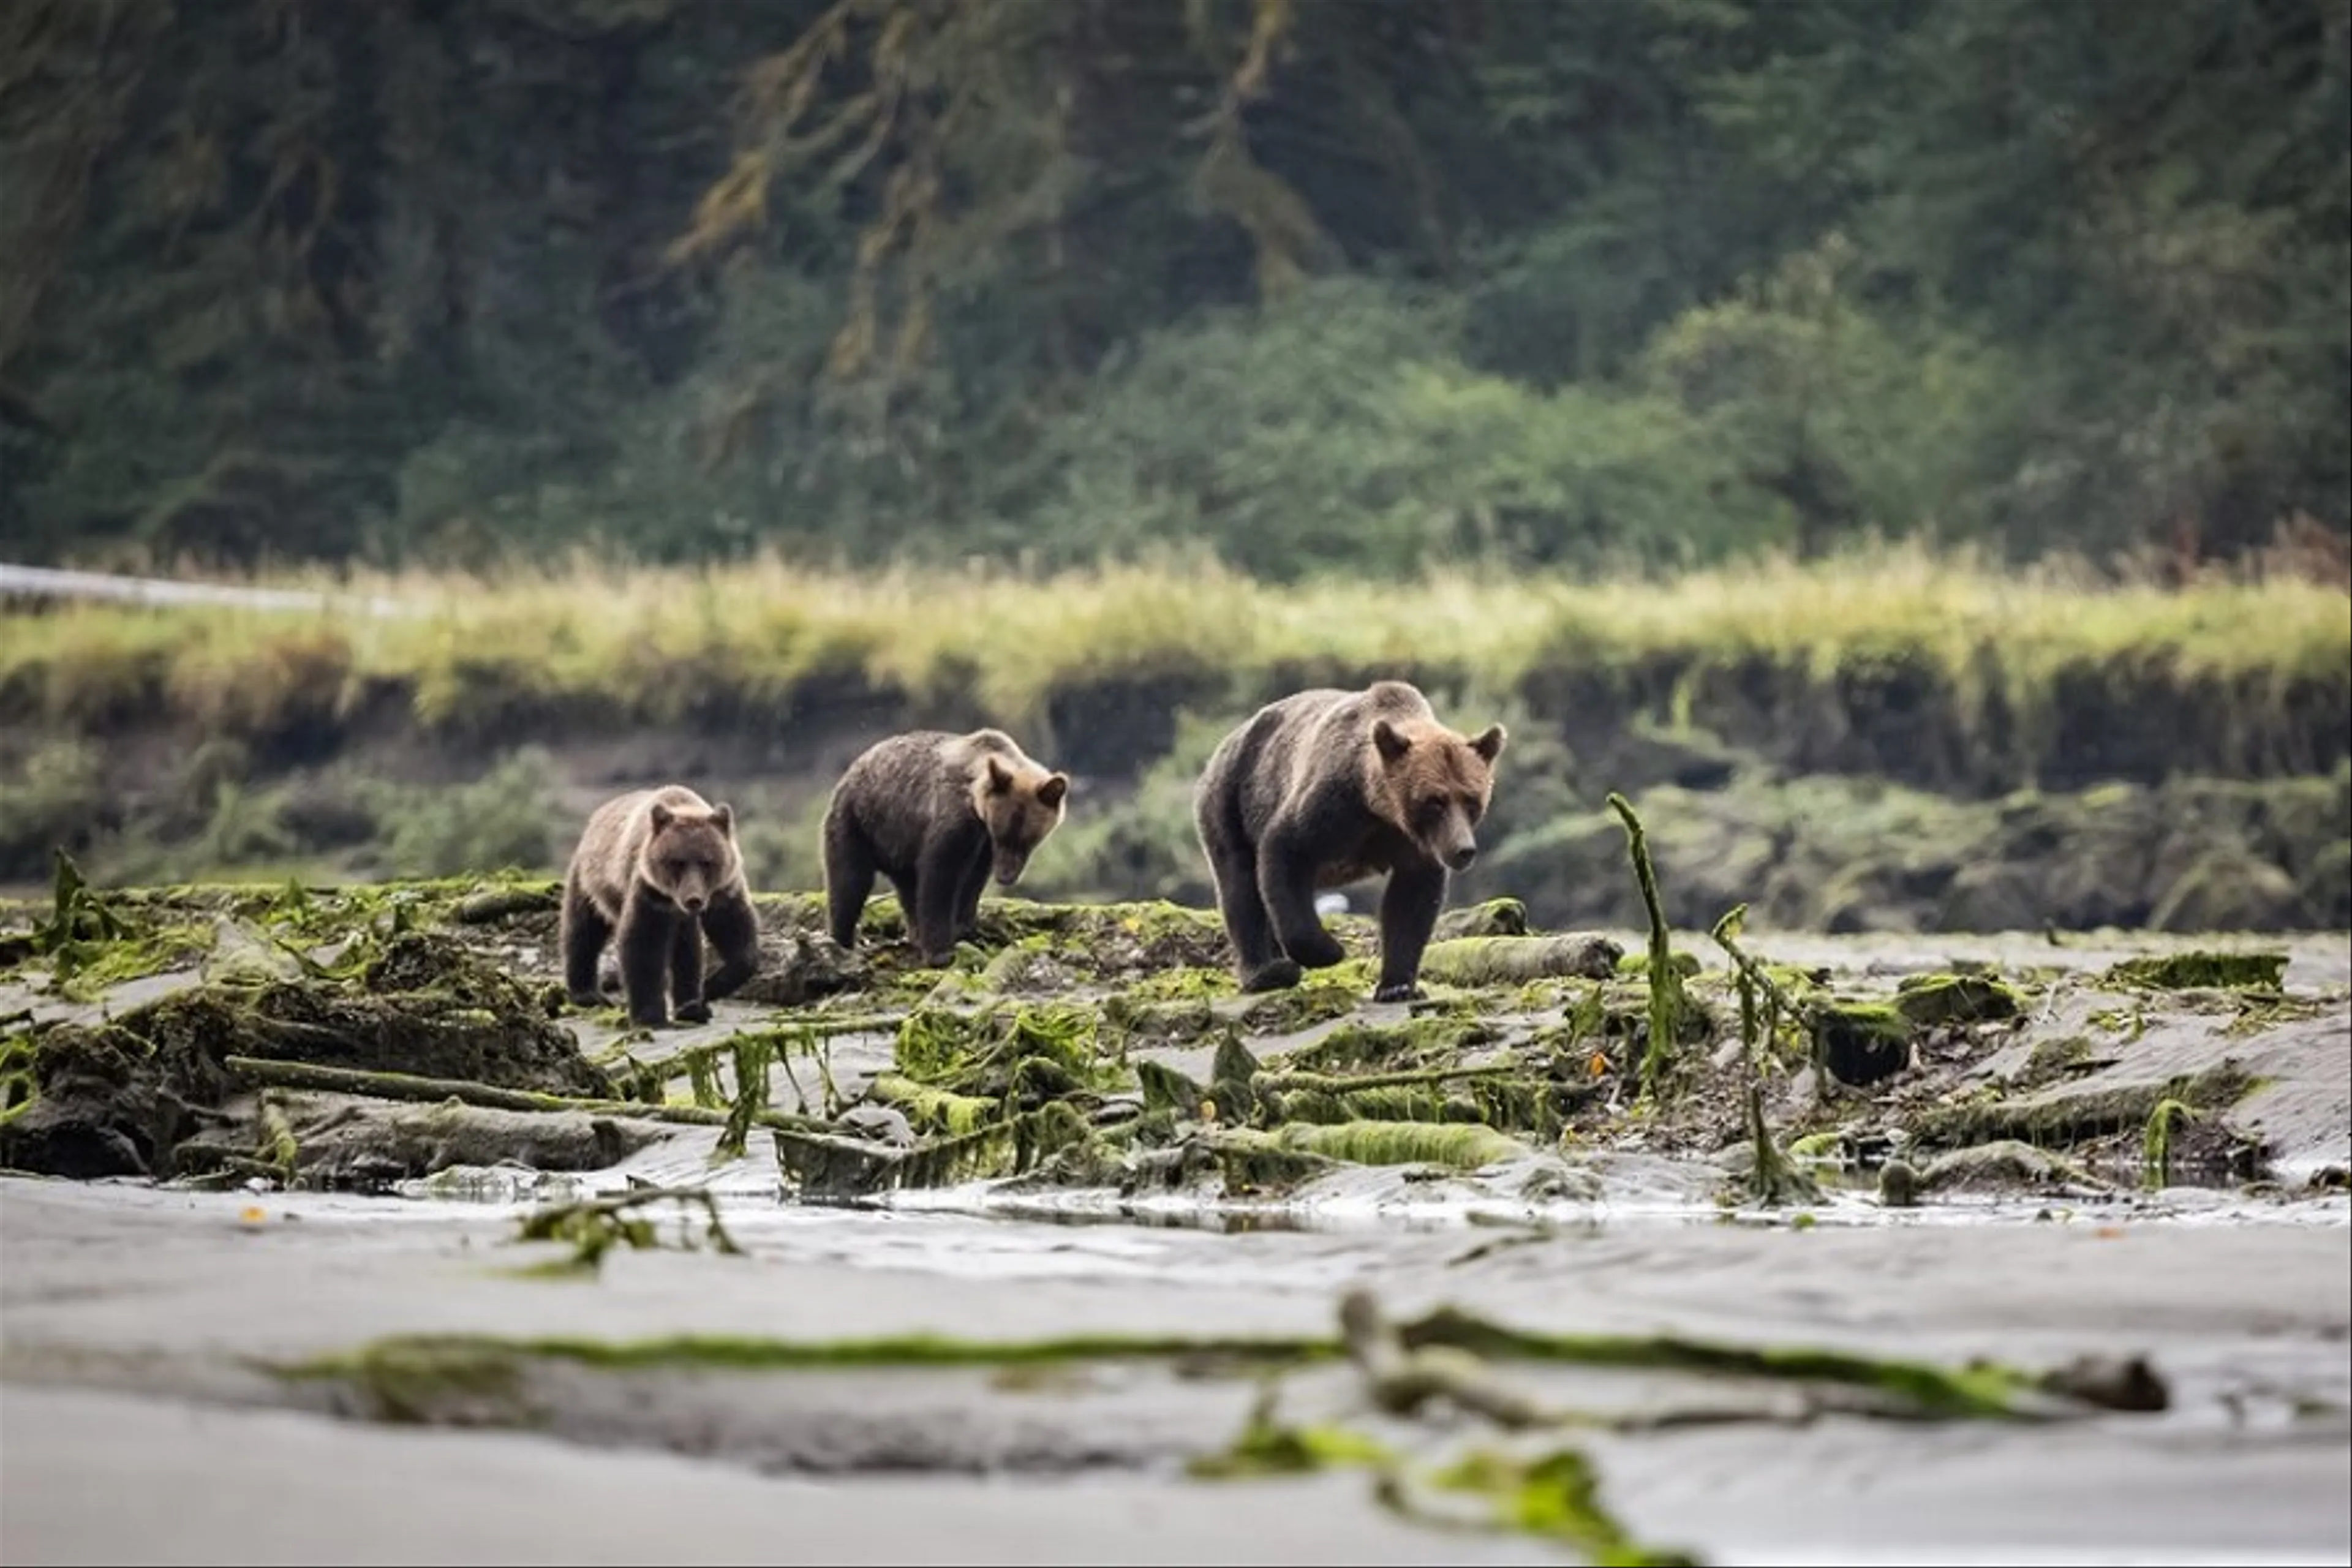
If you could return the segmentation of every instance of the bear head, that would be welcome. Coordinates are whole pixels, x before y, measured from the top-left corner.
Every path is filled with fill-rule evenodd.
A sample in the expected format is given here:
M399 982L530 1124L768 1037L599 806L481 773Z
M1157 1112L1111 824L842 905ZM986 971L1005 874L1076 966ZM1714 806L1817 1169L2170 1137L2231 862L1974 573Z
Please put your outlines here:
M988 755L974 785L974 805L987 831L992 851L994 880L1007 888L1018 880L1034 851L1062 821L1069 782L1066 774L1033 764L1019 765L993 753Z
M722 803L702 811L656 802L650 810L651 832L640 858L639 872L645 882L690 913L699 913L710 900L740 877L740 856L734 837L731 806Z
M1378 770L1377 808L1424 853L1454 872L1465 869L1478 853L1475 829L1490 805L1494 765L1507 738L1503 725L1494 724L1473 739L1430 721L1376 720L1371 737Z

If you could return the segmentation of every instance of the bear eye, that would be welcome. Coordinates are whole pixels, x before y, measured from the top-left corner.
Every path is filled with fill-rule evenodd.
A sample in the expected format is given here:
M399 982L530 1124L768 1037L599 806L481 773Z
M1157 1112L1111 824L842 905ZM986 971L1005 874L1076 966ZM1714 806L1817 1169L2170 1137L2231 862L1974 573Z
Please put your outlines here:
M1461 797L1460 805L1471 822L1475 824L1482 817L1484 806L1475 795L1465 795Z

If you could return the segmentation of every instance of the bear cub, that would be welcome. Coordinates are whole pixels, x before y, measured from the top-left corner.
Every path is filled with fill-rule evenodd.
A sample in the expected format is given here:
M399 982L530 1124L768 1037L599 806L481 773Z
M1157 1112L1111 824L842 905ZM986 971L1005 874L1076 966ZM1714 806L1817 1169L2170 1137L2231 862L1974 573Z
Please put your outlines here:
M1316 912L1315 893L1377 874L1389 876L1380 911L1381 963L1374 1001L1417 998L1420 963L1444 904L1450 873L1466 868L1476 854L1475 829L1490 805L1494 766L1507 738L1499 723L1469 739L1440 723L1423 692L1403 681L1383 680L1360 691L1321 689L1300 691L1265 706L1220 742L1195 788L1194 815L1244 991L1262 992L1297 984L1305 968L1330 967L1346 955Z
M877 874L887 877L898 891L910 937L925 966L942 967L951 962L956 943L975 933L980 900L992 868L1001 886L1014 885L1034 850L1062 821L1069 779L1030 758L1002 731L984 728L964 735L926 730L884 739L856 757L838 782L823 823L823 847L832 935L843 949L855 947L857 923Z
M730 805L710 804L691 789L676 784L625 794L604 803L592 813L566 874L559 935L570 998L578 1007L600 1006L597 970L603 949L616 933L622 985L631 1023L651 1026L709 1021L711 1003L732 993L755 974L759 959L759 922L746 886ZM720 968L705 980L703 938L706 931L721 957Z

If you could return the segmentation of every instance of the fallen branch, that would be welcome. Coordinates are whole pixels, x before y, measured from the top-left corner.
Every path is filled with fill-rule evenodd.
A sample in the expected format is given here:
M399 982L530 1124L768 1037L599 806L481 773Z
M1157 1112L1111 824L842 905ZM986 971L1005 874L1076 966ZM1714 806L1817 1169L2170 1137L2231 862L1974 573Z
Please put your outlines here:
M564 1096L536 1091L501 1089L469 1081L231 1056L223 1064L234 1075L254 1084L415 1102L435 1102L450 1100L487 1109L539 1113L578 1112L594 1115L629 1117L677 1124L726 1127L731 1113L726 1110ZM752 1123L788 1131L823 1131L828 1124L814 1119L765 1110L751 1116Z
M1621 819L1628 836L1628 850L1636 876L1648 920L1649 1037L1640 1068L1642 1093L1654 1098L1661 1086L1686 1006L1682 976L1674 964L1670 933L1643 826L1631 803L1621 794L1612 792L1606 802Z

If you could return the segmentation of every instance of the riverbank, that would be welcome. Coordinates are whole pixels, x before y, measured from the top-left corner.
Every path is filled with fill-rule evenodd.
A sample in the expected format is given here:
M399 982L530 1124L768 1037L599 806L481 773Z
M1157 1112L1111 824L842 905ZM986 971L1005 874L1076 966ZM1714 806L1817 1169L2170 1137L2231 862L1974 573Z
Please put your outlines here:
M1631 1540L1711 1563L2327 1563L2348 1550L2346 1341L2352 1244L2341 1198L2264 1215L2143 1200L2031 1224L1887 1223L1853 1230L1630 1219L1570 1226L1214 1235L729 1204L738 1256L665 1249L616 1251L595 1276L531 1274L562 1249L512 1240L520 1208L316 1195L207 1194L0 1181L6 1557L13 1562L772 1562L781 1535L829 1562L1573 1562L1574 1542L1434 1526L1382 1504L1377 1475L1354 1465L1213 1481L1186 1467L1233 1448L1269 1371L1279 1377L1278 1422L1384 1445L1422 1478L1471 1452L1579 1451L1594 1466L1600 1508ZM1256 1367L1202 1355L1027 1362L1017 1346L1076 1340L1333 1340L1338 1297L1360 1283L1400 1318L1443 1305L1524 1330L1843 1352L1956 1367L1979 1355L2025 1369L2141 1356L2168 1392L2163 1411L2091 1411L2048 1421L1895 1421L1805 1411L1802 1383L1499 1360L1513 1389L1620 1426L1507 1432L1475 1415L1384 1413L1349 1363ZM966 1368L825 1365L823 1345L925 1334L979 1347ZM809 1365L698 1365L694 1337L709 1345L819 1347ZM490 1360L398 1363L388 1351L410 1335L518 1350ZM574 1346L675 1344L679 1351L609 1367L527 1347L557 1340ZM265 1370L368 1352L373 1373L315 1381Z

